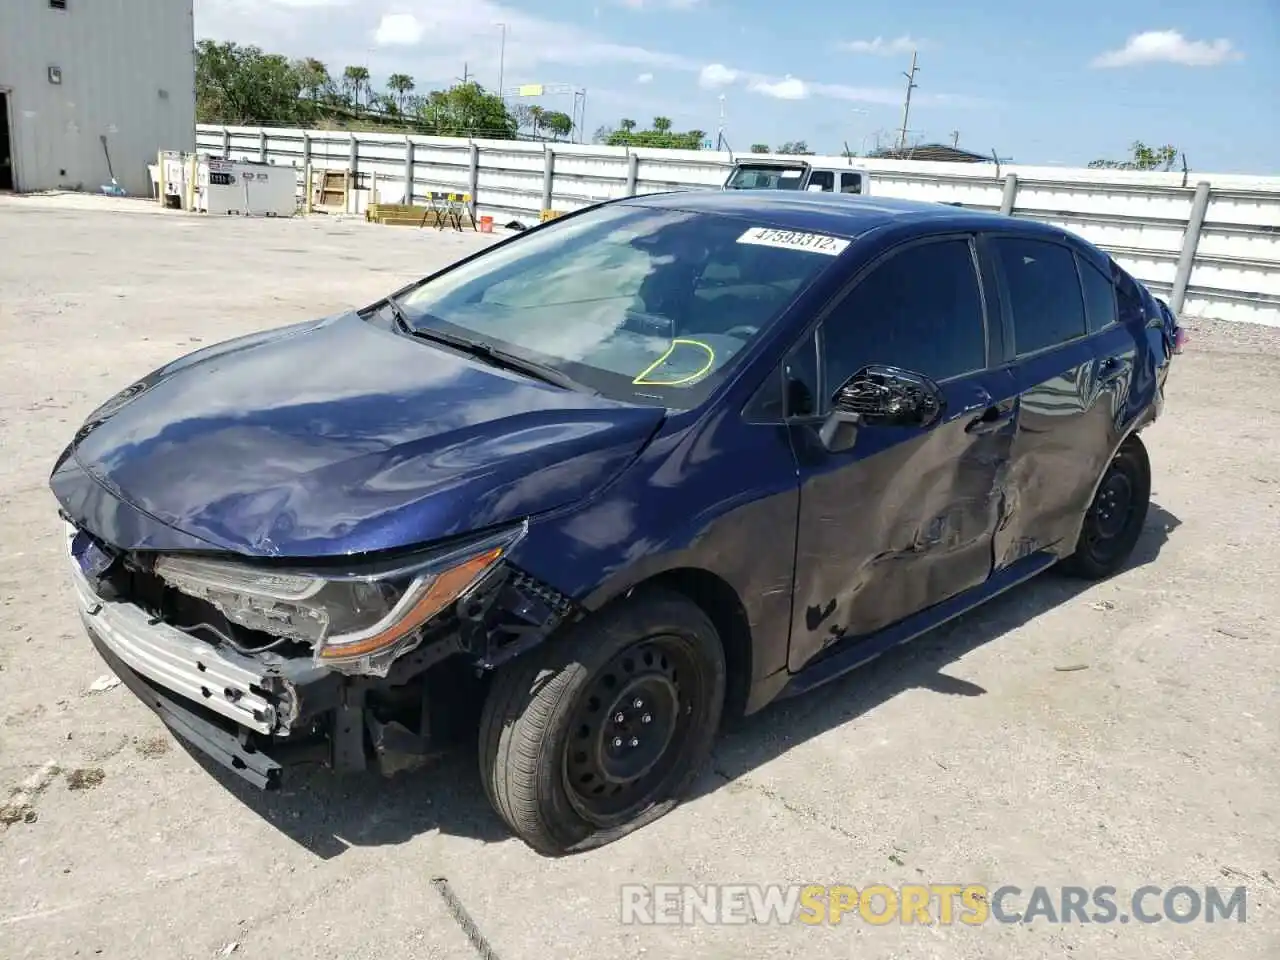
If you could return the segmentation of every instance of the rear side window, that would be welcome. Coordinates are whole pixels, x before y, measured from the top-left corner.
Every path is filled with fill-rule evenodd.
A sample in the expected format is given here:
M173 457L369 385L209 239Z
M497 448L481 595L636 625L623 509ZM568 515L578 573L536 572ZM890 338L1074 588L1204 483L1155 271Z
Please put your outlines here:
M954 239L911 246L875 267L828 317L823 326L824 392L833 393L846 379L870 363L894 365L940 381L986 367L986 333L982 298L970 244L966 240Z
M1082 258L1078 258L1079 267L1088 318L1089 329L1094 332L1104 329L1117 321L1117 309L1115 289L1109 278L1094 266Z
M840 192L850 194L861 194L862 190L862 179L861 174L855 173L842 173Z
M1014 327L1016 351L1021 356L1061 344L1087 333L1084 305L1073 252L1065 246L1049 242L1006 237L993 240L992 248L1008 289Z

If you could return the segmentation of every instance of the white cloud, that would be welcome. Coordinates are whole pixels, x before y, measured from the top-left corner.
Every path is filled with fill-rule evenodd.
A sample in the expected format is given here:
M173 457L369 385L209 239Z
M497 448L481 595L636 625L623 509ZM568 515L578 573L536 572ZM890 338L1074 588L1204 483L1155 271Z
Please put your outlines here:
M1105 52L1094 59L1090 65L1096 68L1117 68L1154 63L1166 63L1196 67L1216 66L1226 62L1243 59L1243 54L1234 49L1230 40L1196 41L1188 40L1177 30L1157 30L1131 35L1123 48Z
M914 39L905 35L900 37L888 40L881 36L877 36L872 40L859 40L842 42L838 44L839 48L853 53L880 56L892 56L909 54L924 47L927 42Z
M380 46L415 46L420 42L425 32L425 27L412 13L384 14L374 34L374 41Z
M714 63L705 66L700 70L699 83L702 87L709 89L715 89L733 84L739 78L739 72L718 63Z
M809 91L804 82L789 75L779 81L769 81L762 78L752 81L749 88L754 92L777 99L786 100L799 100L804 99L809 95Z
M648 72L640 74L636 79L636 82L642 84L647 84L652 82L655 74Z
M720 63L705 64L680 55L614 41L592 26L552 20L506 6L498 0L469 0L464 4L444 4L436 0L195 0L197 37L252 44L293 57L316 56L338 74L348 64L367 65L376 80L398 71L413 75L420 90L447 84L460 75L464 61L479 82L493 88L498 78L501 22L506 24L505 75L507 84L563 81L580 75L577 68L624 65L634 69L638 85L652 84L645 77L678 72L697 77L699 86L713 91L736 87L781 99L820 97L852 102L899 105L902 89L819 83L795 76L777 77ZM968 103L962 98L919 90L913 103ZM323 16L299 16L302 7L323 8ZM672 115L678 105L670 103L657 113ZM687 0L650 0L666 4Z

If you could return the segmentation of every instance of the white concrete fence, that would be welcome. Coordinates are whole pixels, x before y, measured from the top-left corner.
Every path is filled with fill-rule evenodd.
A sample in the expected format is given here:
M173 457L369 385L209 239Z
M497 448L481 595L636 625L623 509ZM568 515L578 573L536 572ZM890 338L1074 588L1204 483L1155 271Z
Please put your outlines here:
M1054 167L855 159L854 163L871 170L873 195L952 203L1060 225L1099 245L1185 316L1280 325L1280 177L1111 171ZM471 193L476 216L491 215L499 225L514 219L533 225L544 208L568 212L605 199L672 190L719 188L732 161L727 153L536 143L290 129L199 125L196 148L211 155L295 166L301 192L304 167L350 171L364 190L353 194L350 212L362 213L371 196L377 202L423 202L431 191ZM847 165L845 158L811 157L810 162Z

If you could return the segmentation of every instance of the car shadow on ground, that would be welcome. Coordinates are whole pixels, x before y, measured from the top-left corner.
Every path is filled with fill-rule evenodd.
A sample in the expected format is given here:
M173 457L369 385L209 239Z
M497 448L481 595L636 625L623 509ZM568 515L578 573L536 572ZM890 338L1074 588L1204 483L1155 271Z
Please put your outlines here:
M261 792L196 751L187 752L245 805L320 858L331 859L349 848L401 844L432 830L492 843L510 839L510 834L491 809L479 780L474 739L469 737L427 768L385 779L375 773L340 776L318 765L285 772L294 774L279 791ZM985 689L941 672L945 666L1087 590L1093 584L1048 572L954 621L805 696L771 706L740 723L720 739L714 755L713 771L699 780L693 796L708 794L810 739L862 715L906 690L922 688L953 696L981 696ZM1153 562L1180 520L1152 502L1144 530L1127 570Z

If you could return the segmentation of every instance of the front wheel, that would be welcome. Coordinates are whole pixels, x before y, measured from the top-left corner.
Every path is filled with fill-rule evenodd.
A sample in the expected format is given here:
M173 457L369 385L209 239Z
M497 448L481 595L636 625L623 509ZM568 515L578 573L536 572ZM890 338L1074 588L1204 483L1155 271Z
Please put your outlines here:
M686 597L666 590L644 590L575 625L569 632L499 670L485 704L480 737L480 768L487 795L498 814L519 837L544 855L558 855L602 846L662 816L674 807L708 759L722 713L727 672L720 638L706 614Z
M1062 562L1064 573L1086 579L1101 579L1116 573L1128 561L1142 533L1149 506L1151 483L1151 469L1145 445L1135 434L1124 441L1104 473L1094 498L1085 517L1075 552Z

